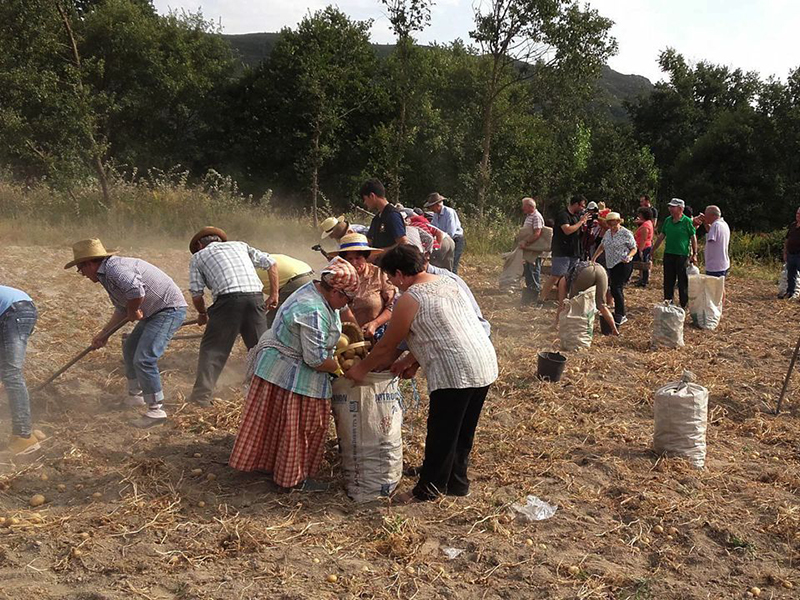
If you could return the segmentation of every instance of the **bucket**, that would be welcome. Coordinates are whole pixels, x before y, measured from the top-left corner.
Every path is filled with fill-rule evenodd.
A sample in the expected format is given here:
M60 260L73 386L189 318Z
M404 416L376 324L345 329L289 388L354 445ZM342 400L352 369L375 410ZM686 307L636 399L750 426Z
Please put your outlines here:
M599 319L600 323L601 329L602 334L608 336L613 334L613 331L608 323L605 318L601 315Z
M558 382L563 373L567 359L562 353L545 352L538 353L537 373L537 377L543 381Z

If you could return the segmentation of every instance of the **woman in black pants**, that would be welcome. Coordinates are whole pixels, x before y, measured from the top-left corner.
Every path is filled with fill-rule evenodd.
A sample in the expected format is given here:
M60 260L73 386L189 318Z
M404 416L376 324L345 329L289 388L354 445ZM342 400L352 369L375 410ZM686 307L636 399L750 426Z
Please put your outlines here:
M619 213L611 212L606 217L607 230L603 236L602 241L592 257L593 263L601 253L605 252L606 268L609 274L609 287L615 303L614 310L614 319L618 326L627 321L623 287L631 275L632 267L631 262L638 248L632 233L627 229L621 226L621 218Z

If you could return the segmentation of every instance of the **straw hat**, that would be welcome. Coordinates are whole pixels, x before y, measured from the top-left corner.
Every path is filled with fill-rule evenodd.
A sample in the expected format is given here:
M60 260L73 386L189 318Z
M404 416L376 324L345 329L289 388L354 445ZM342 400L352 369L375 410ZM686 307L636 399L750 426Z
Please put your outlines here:
M428 208L440 203L442 203L447 199L437 192L432 192L434 193L429 194L424 205L424 208Z
M72 247L74 259L66 264L64 269L68 269L80 263L90 260L100 258L105 258L118 253L114 251L107 251L100 240L96 238L84 240L75 243Z
M343 236L339 241L339 246L336 251L327 253L331 256L338 256L341 252L360 251L366 251L371 252L371 256L382 251L381 249L370 247L367 239L365 235L353 233Z
M202 238L211 235L219 236L223 242L227 241L227 234L221 229L211 226L206 226L196 233L192 238L189 244L190 252L193 254L199 251L196 243Z
M335 227L340 223L344 222L345 218L344 215L338 217L329 217L324 220L319 224L319 229L322 231L321 238L322 239L329 237Z

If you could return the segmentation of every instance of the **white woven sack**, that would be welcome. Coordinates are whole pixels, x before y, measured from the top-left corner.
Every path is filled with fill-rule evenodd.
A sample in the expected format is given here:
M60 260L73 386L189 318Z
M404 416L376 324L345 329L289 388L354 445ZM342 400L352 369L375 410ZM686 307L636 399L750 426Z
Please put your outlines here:
M778 285L778 295L782 296L786 294L788 290L788 270L786 265L784 264L779 280ZM800 273L797 274L796 279L795 291L792 298L796 298L800 297Z
M382 496L388 496L396 487L402 476L402 437L401 430L403 417L401 399L397 378L390 373L369 373L362 385L355 385L350 380L341 377L333 382L332 409L335 421L347 495L357 502L368 502Z
M656 391L654 402L654 428L653 447L656 453L687 458L695 467L703 468L706 456L706 439L708 404L708 390L704 387L691 382L694 377L691 372L685 371L680 381L671 383Z
M702 329L715 330L721 321L725 278L706 275L691 275L689 279L688 287L689 301L689 311L694 324Z
M651 341L651 349L666 348L675 348L684 346L683 332L685 317L685 311L680 307L675 305L670 301L666 300L661 303L653 306L653 331Z
M560 348L565 351L571 351L580 348L590 348L592 341L595 317L597 313L595 299L596 288L593 286L570 299L564 299L564 308L559 319L559 328Z

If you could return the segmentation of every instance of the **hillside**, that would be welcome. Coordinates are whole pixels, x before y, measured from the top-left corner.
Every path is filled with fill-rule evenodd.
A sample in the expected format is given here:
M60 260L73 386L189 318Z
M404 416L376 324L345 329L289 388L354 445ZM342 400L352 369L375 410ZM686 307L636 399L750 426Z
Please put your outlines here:
M598 93L595 103L605 108L614 120L625 120L627 115L623 106L624 101L648 92L653 88L653 84L645 77L638 75L630 75L619 73L608 67L604 67L597 85ZM269 53L279 37L279 33L266 32L221 36L229 42L244 64L252 66L264 59ZM374 44L374 48L379 56L387 56L392 50L394 45Z

